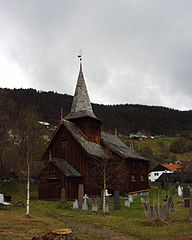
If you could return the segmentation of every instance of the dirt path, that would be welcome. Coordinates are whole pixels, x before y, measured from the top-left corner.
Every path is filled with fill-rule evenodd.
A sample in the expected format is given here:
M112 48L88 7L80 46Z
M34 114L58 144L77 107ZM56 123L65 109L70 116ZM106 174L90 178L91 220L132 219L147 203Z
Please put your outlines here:
M137 238L130 236L124 233L120 233L105 227L100 227L93 224L88 223L79 221L70 216L66 216L60 215L62 216L55 215L52 213L48 212L46 213L50 216L58 219L64 223L70 228L71 228L75 236L80 240L88 239L89 240L138 240Z

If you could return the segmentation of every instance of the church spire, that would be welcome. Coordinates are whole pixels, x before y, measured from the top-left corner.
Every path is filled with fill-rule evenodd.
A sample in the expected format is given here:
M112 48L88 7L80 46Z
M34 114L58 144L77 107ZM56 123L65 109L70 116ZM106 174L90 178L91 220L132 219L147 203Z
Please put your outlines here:
M84 78L82 67L82 57L83 56L79 55L80 63L80 67L79 74L75 91L72 104L71 111L66 117L67 120L72 119L89 116L90 117L97 119L97 118L93 112L87 89Z

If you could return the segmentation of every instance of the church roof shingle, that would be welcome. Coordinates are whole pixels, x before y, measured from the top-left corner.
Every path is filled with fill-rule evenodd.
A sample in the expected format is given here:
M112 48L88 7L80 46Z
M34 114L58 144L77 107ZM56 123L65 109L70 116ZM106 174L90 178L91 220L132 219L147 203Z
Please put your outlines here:
M82 67L82 63L80 63L80 69L76 87L75 91L75 95L74 95L72 104L71 111L65 118L68 120L76 118L84 117L88 116L96 119L99 120L95 115L93 111L91 103L89 97L83 74Z
M65 160L60 158L51 158L51 159L56 166L68 176L73 177L81 177L81 174L74 168Z

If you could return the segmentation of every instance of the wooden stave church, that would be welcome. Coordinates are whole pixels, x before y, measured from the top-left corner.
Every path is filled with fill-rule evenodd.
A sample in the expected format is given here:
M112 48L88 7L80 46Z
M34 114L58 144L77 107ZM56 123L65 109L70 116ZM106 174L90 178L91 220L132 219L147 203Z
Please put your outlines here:
M83 183L85 192L86 193L91 196L99 195L103 187L93 183L102 178L101 177L97 170L95 172L91 171L96 159L101 161L108 151L111 157L116 165L117 166L122 164L122 174L119 174L115 180L116 184L115 183L110 191L119 190L121 195L127 194L131 192L140 191L144 191L149 188L148 181L148 166L149 161L125 145L117 136L101 131L102 122L94 115L88 94L82 70L82 62L80 62L80 68L75 93L72 104L71 111L64 119L62 118L46 147L42 155L41 160L44 161L44 167L40 174L38 186L39 186L39 199L51 200L52 199L56 200L61 198L61 189L65 188L67 200L73 200L78 198L78 185Z

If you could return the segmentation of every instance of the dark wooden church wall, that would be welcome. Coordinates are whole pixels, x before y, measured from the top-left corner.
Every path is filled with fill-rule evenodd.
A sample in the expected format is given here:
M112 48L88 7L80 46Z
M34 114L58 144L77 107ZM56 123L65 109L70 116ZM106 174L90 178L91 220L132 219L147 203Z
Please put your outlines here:
M143 160L133 159L127 159L126 162L127 176L126 183L128 188L128 192L143 190L148 189L148 162Z
M62 175L58 168L57 168L50 162L51 163L47 163L47 166L41 176L39 182L39 199L59 199L60 197L61 190L62 184Z
M82 149L77 141L75 140L64 126L62 126L62 128L60 132L55 137L53 144L52 142L53 147L52 148L53 156L51 157L61 158L65 159L69 164L75 168L78 172L82 174L84 173L85 163L85 159L87 158L85 153Z

